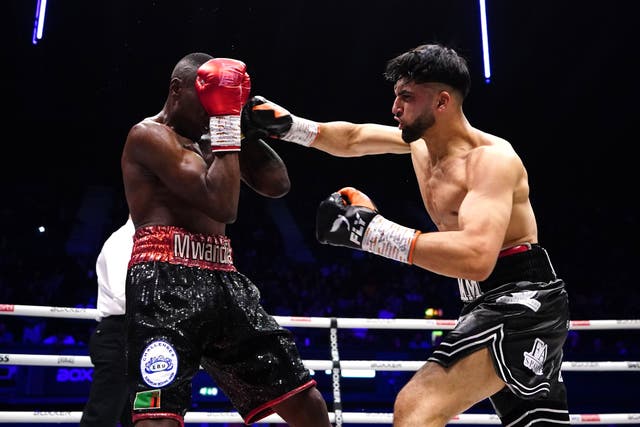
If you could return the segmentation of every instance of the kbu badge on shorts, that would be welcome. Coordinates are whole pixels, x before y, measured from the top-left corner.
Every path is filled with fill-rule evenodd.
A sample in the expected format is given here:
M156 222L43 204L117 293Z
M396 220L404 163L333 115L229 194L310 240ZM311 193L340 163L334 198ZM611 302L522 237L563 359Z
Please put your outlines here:
M178 366L178 358L175 350L167 341L158 340L149 344L144 350L140 360L140 369L141 375L145 383L152 387L163 387L173 381L176 375Z

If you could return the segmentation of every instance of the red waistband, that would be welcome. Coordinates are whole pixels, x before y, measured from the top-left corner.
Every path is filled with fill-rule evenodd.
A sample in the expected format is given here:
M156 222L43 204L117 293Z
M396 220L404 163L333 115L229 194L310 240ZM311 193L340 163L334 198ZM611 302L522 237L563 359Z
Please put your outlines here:
M501 250L498 257L502 257L512 255L518 253L525 252L531 250L531 244L527 243L526 244L522 244L506 248L506 249Z
M148 226L136 230L134 237L134 244L129 266L130 267L136 264L148 262L163 262L213 270L236 271L234 264L233 266L232 250L229 237L222 235L209 235L192 233L182 228L173 226Z

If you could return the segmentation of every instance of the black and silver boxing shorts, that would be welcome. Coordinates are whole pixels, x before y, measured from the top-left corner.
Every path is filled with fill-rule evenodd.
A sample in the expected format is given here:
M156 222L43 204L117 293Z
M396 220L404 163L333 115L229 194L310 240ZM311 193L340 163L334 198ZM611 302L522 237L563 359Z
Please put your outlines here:
M557 277L545 249L535 243L514 247L502 252L490 277L482 282L459 280L461 298L465 304L455 328L447 333L428 360L447 367L478 349L485 347L489 350L498 376L507 384L506 388L492 397L491 401L505 425L526 425L534 420L544 419L556 423L568 423L566 392L561 374L563 347L569 328L569 312L568 297L563 280Z
M154 226L138 229L135 234L134 246L127 277L126 301L128 374L130 378L134 421L151 418L173 418L183 424L186 411L191 408L191 381L202 365L248 424L272 414L274 405L299 392L315 385L301 359L290 332L280 326L260 305L260 291L250 280L236 270L233 264L230 240L225 236L210 236L191 233L181 228L166 226Z

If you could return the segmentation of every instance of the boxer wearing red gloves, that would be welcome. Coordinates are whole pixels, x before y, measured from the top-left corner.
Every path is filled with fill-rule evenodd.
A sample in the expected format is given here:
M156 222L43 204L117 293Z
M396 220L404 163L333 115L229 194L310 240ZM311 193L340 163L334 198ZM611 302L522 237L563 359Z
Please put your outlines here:
M292 426L330 427L325 401L303 364L290 332L280 326L260 305L260 292L250 280L235 269L230 239L225 234L225 225L236 220L241 179L257 192L268 197L282 197L289 189L287 169L281 159L261 141L241 141L240 113L250 91L250 81L246 65L238 60L195 53L186 56L178 62L172 73L167 100L159 113L136 124L130 130L124 147L121 162L126 199L136 229L132 254L128 265L126 290L127 364L134 421L137 427L156 425L184 425L184 415L191 407L191 381L202 366L230 400L248 425L275 412ZM203 140L210 141L211 152L203 152ZM268 169L260 162L269 161Z

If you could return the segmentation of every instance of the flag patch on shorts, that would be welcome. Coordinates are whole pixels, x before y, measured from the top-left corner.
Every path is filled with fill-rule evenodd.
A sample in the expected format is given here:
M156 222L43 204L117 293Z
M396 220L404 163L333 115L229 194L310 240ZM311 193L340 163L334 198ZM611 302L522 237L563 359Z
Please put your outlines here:
M134 410L140 410L156 408L160 408L161 396L161 390L148 390L150 391L137 392L134 402Z

